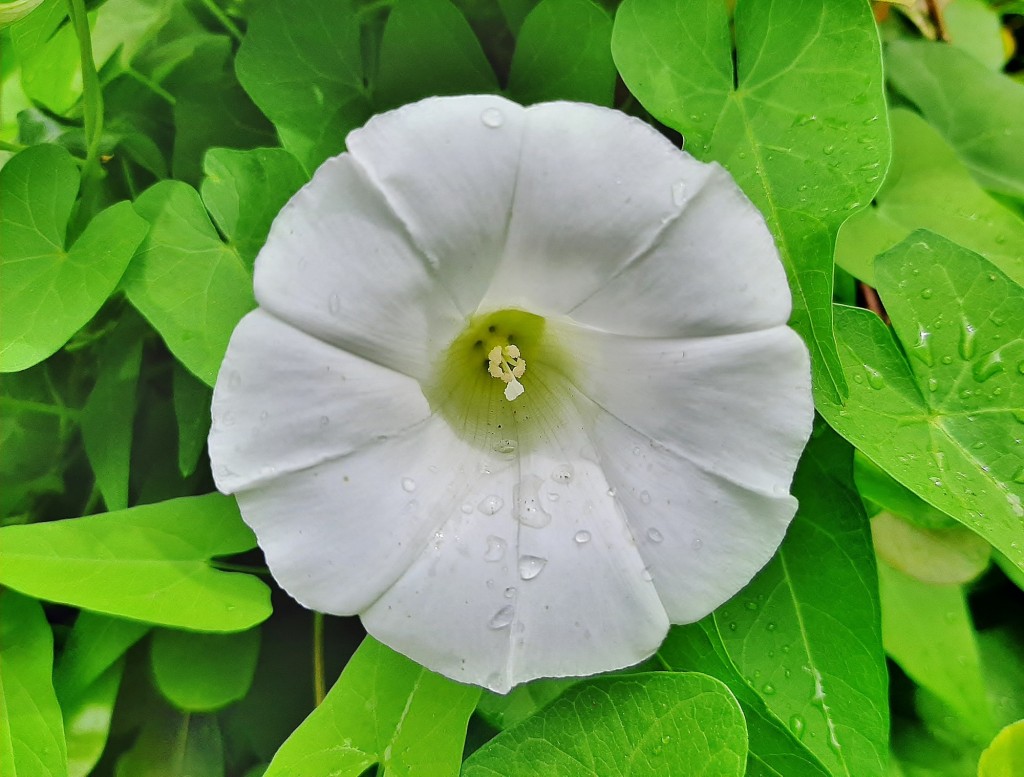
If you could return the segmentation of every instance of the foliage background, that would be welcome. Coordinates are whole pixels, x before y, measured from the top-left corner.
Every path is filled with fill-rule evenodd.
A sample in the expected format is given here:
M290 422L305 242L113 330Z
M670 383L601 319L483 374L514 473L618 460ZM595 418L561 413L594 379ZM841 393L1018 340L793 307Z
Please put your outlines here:
M822 777L1013 775L1023 773L1024 684L1024 153L1024 3L1008 1L712 0L48 0L0 31L0 263L3 285L0 337L0 772L4 775L397 775L595 774ZM569 98L617 107L648 120L697 157L725 164L770 221L795 294L793 323L812 351L818 421L793 485L801 508L778 556L741 593L701 623L674 628L659 653L641 667L606 677L534 682L502 697L448 682L365 637L357 620L314 617L276 589L232 500L214 493L205 447L211 386L234 323L252 307L252 263L277 210L369 115L428 95L499 91L522 103ZM19 3L4 0L0 20L17 14Z

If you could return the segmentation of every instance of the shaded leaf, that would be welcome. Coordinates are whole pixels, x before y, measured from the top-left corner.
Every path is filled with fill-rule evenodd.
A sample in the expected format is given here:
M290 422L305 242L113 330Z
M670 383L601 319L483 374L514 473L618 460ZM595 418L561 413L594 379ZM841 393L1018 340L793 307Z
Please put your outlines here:
M124 667L123 661L117 661L79 695L69 702L62 702L63 717L68 749L68 777L87 777L98 762L106 746Z
M256 667L260 643L260 629L253 629L233 634L208 634L161 629L154 631L150 647L153 676L159 690L170 702L183 711L198 712L212 712L244 697L249 690Z
M54 687L62 705L70 704L104 676L150 629L148 625L138 622L112 618L83 610L77 617L65 644L54 672Z

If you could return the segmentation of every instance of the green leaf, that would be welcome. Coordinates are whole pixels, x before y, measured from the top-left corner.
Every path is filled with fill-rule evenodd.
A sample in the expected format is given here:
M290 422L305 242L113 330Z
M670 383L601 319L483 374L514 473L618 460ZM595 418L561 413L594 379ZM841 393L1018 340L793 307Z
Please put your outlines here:
M266 148L243 151L221 148L211 148L204 157L203 169L205 175L200 190L203 202L221 231L227 238L229 246L233 247L250 268L259 250L263 246L272 221L284 205L308 179L297 159L284 149Z
M918 581L935 585L961 584L969 582L980 576L988 567L993 552L989 543L971 530L954 521L952 526L938 529L923 528L889 512L881 512L872 519L872 535L877 556L893 568Z
M189 497L83 518L0 528L0 583L29 595L111 615L165 626L215 632L243 631L270 616L269 590L261 581L250 575L215 571L208 562L212 557L238 553L255 547L255 538L241 520L234 499L215 494L198 497Z
M716 612L714 618L733 663L777 719L783 721L834 775L849 777L879 777L885 773L889 711L886 670L881 640L876 575L867 522L852 483L852 449L823 425L818 427L800 462L792 488L800 508L777 555L744 590Z
M101 676L70 703L62 702L63 717L68 751L68 777L87 777L97 764L106 746L125 662L119 661L109 667Z
M710 675L726 684L740 703L748 727L749 747L746 777L831 777L815 756L797 738L797 732L793 732L768 709L764 701L744 679L729 658L713 618L709 617L696 624L673 628L657 654L672 669L678 671L695 671Z
M923 528L932 529L943 529L959 525L953 518L926 502L890 476L858 451L855 455L854 477L857 489L862 497L883 510L890 512Z
M910 578L884 564L879 564L879 576L882 611L883 638L886 651L916 683L930 691L959 714L970 727L987 738L993 734L993 720L987 697L980 657L962 586L931 585Z
M536 680L516 686L507 694L503 695L488 691L483 692L476 711L491 725L498 729L504 730L520 723L533 715L557 698L570 687L581 681L577 678L555 678Z
M0 764L4 765L4 777L61 777L67 774L67 754L60 708L54 693L51 677L53 658L53 636L40 603L11 591L0 590L0 671Z
M440 776L458 775L467 723L481 692L479 688L459 684L435 674L368 637L348 663L342 675L322 703L281 747L266 771L266 777L275 777L323 774L357 777L376 762L381 764L385 773Z
M852 391L846 406L821 404L819 408L830 424L871 460L920 497L960 521L986 539L1018 566L1024 568L1024 543L1020 543L1024 490L1021 439L1024 405L1024 291L985 259L932 233L920 231L876 260L877 285L906 358L881 320L869 311L836 306L842 355Z
M175 364L172 382L173 402L178 434L178 467L182 476L187 477L195 472L205 447L211 423L210 409L212 400L212 390L179 365Z
M1004 725L1024 718L1024 633L1018 620L1017 624L1012 622L1002 627L988 628L974 634L982 659L990 702L997 725Z
M666 775L676 773L683 763L688 777L743 777L747 750L746 725L736 700L723 684L708 676L692 673L652 673L601 678L578 685L537 715L495 737L465 761L462 777L508 776L548 774L612 777L619 775Z
M794 296L792 323L811 348L816 392L835 399L846 394L847 388L835 344L831 309L834 241L839 226L853 212L870 201L879 186L889 160L889 143L878 38L870 7L861 0L739 0L732 35L725 3L697 3L684 0L626 0L617 13L612 41L614 58L627 85L651 114L684 135L687 149L698 158L723 164L765 216L778 244Z
M66 641L53 677L55 689L62 706L70 704L104 676L150 629L147 624L112 618L83 610L78 616Z
M456 94L497 92L497 80L472 29L460 11L448 0L404 0L393 7L387 20L381 44L380 61L374 96L375 106L381 109L394 107L430 96Z
M1002 33L1000 13L984 0L953 0L942 11L951 43L968 53L988 68L995 71L1001 70L1007 59Z
M991 71L968 54L948 44L923 41L895 41L886 48L887 75L896 89L917 106L925 118L942 133L968 165L979 182L989 190L1024 199L1024 154L1019 153L1024 144L1024 86L997 72Z
M611 54L612 23L609 15L590 0L544 0L527 17L518 36L509 78L509 94L516 101L526 104L558 99L579 101L612 106L617 72Z
M236 251L221 241L196 191L180 181L165 181L152 186L135 201L135 209L152 225L123 280L123 287L132 303L161 335L171 351L183 365L208 385L213 385L233 329L241 318L255 306L249 269Z
M46 0L30 15L8 27L11 47L20 66L21 85L26 95L57 114L64 114L71 110L81 95L81 72L78 42L72 26L66 23L68 6L66 0Z
M155 631L151 643L151 660L154 680L161 693L180 710L192 712L212 712L244 697L251 686L256 667L260 643L260 629L253 629L233 634L207 634L161 629Z
M178 714L163 709L147 713L141 732L132 747L117 760L116 777L225 777L224 743L216 717L207 715Z
M871 207L851 217L840 230L836 248L836 263L870 285L875 286L874 260L877 255L893 247L916 229L928 229L982 255L1020 284L1024 285L1024 220L986 193L974 180L967 169L938 133L915 113L902 109L891 112L893 135L893 162L882 188Z
M361 23L350 0L326 3L319 0L267 0L256 7L249 20L247 32L237 55L235 66L239 81L255 103L273 122L284 146L298 158L307 171L312 171L326 158L342 151L347 133L365 122L371 113L363 69L360 41Z
M1024 770L1024 719L1005 727L993 740L990 746L982 753L979 765L978 777L1018 777Z
M136 393L141 365L142 349L142 327L137 316L130 309L109 337L99 357L97 367L99 374L83 410L81 419L83 440L87 456L96 478L96 482L108 510L121 510L128 506L129 473L134 419L136 410Z
M79 173L67 151L54 145L35 146L13 157L0 171L0 245L4 246L0 269L5 283L0 308L0 371L21 371L49 357L93 317L114 290L148 227L127 202L115 204L97 215L69 249L64 238L80 183Z

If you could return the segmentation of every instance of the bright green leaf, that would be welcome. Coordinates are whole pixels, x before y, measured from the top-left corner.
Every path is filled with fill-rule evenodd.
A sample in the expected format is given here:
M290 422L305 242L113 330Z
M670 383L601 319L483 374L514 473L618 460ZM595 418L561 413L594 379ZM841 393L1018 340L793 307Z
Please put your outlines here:
M282 746L266 771L266 777L285 777L328 774L338 777L357 777L375 763L381 764L385 773L439 777L458 775L467 723L481 692L479 688L461 685L430 672L367 636L326 698Z
M308 171L312 171L326 158L342 151L347 133L365 122L371 113L364 76L360 43L361 23L350 0L327 2L320 0L267 0L256 8L249 19L246 36L238 52L235 66L239 81L256 104L273 122L284 146L296 156Z
M82 693L69 703L62 703L63 716L68 752L68 777L87 777L96 765L105 749L125 663L120 661L111 666Z
M99 356L97 368L99 373L82 413L81 421L84 446L107 510L120 510L128 507L129 472L134 419L136 410L136 392L141 367L142 345L142 332L138 317L129 310L110 336Z
M988 68L954 46L926 41L896 41L887 47L887 75L897 90L917 106L926 119L941 132L969 166L980 183L989 190L1024 199L1024 155L1019 151L1024 145L1024 85Z
M829 773L818 760L796 737L802 730L793 731L770 712L763 699L743 678L729 658L713 618L709 617L696 624L673 628L658 652L659 657L672 669L678 671L697 671L714 677L727 685L740 703L748 727L749 747L746 777L829 777Z
M148 633L150 627L143 623L112 618L83 610L78 616L65 644L54 672L54 687L62 705L67 705L83 694L118 662L132 646Z
M127 202L115 204L97 215L69 249L64 238L81 179L68 151L54 145L35 146L15 156L0 171L0 243L3 253L0 262L4 287L0 309L0 371L24 370L50 356L92 318L114 290L148 227Z
M472 93L486 93L498 91L497 79L465 17L449 0L403 0L392 8L384 30L374 96L375 105L381 109L394 107L430 96Z
M822 425L812 438L795 475L793 491L801 505L776 556L740 594L717 610L714 617L732 662L774 715L786 724L834 775L846 777L881 777L885 772L889 708L874 559L866 519L852 483L852 449Z
M250 268L264 242L272 221L283 206L308 178L295 156L282 149L266 148L243 151L221 148L211 148L204 157L203 168L205 174L200 190L203 202L221 231Z
M67 774L67 755L61 713L53 688L51 677L53 661L53 636L40 603L11 591L0 590L0 735L0 763L4 768L4 777L62 777Z
M537 680L518 685L507 694L503 695L488 691L483 692L476 711L491 725L500 730L504 730L520 723L536 713L561 695L569 688L579 682L579 678L554 678Z
M164 181L153 186L136 200L135 208L152 226L123 279L123 287L132 303L161 335L170 349L182 364L208 385L213 385L233 329L240 319L255 306L249 270L237 252L221 241L196 191L186 184L176 181Z
M916 683L926 688L963 717L965 723L984 736L990 736L993 729L992 715L987 698L980 657L969 612L962 587L953 585L935 586L915 580L883 564L879 564L879 576L882 611L883 638L886 651Z
M975 637L982 659L990 703L997 725L1005 725L1024 718L1024 632L1019 621L1014 624L1012 620L1002 627L988 628L976 633Z
M1024 284L1024 220L986 193L974 180L967 169L938 133L916 114L902 109L891 112L893 135L893 162L883 185L871 207L852 216L840 230L836 248L836 263L870 285L875 285L874 260L877 255L893 247L916 229L928 229L982 255L1020 284Z
M1024 567L1024 543L1020 543L1024 493L1024 427L1024 291L983 258L936 235L921 230L876 260L877 285L906 358L881 320L869 311L836 306L842 355L852 391L846 406L822 404L818 407L829 423L877 465L919 496L960 521L994 545L1019 567Z
M627 85L654 117L684 134L687 149L701 160L721 162L764 214L775 236L795 296L792 323L811 348L816 392L835 399L847 391L832 329L832 257L836 231L848 216L871 200L890 160L878 36L869 5L861 0L741 0L736 5L734 31L730 27L726 3L699 3L686 0L626 0L616 14L612 53Z
M214 494L184 498L83 518L0 528L0 583L29 595L111 615L165 626L215 632L244 631L270 615L269 589L255 576L215 571L208 562L212 557L238 553L255 547L255 538L242 521L233 498Z
M984 0L953 0L945 8L943 12L949 38L952 44L968 53L991 70L997 71L1002 69L1007 57L1003 40L1000 13Z
M742 712L729 690L716 679L696 673L652 673L601 678L578 685L536 716L494 738L466 760L462 777L524 777L535 774L652 777L676 773L683 763L688 777L743 777L747 752L747 734Z
M855 451L854 477L857 488L862 497L875 505L923 528L934 529L943 529L958 525L954 518L926 502L890 476L861 453Z
M233 634L207 634L161 629L154 632L151 643L151 660L154 680L161 693L180 710L194 712L212 712L244 697L249 689L255 672L260 642L260 629L253 629Z
M526 104L552 100L572 100L612 106L616 80L616 69L611 54L612 21L607 13L590 0L544 0L526 18L517 40L509 78L509 95L517 101Z
M33 13L8 27L11 47L20 65L21 84L27 96L59 115L69 112L81 96L81 74L78 42L72 26L66 23L68 5L66 0L45 0Z
M989 747L982 753L979 765L978 777L1019 777L1024 771L1024 719L1004 728L994 739Z
M181 714L160 709L150 711L133 746L117 760L115 777L224 777L225 773L223 738L216 717L208 715Z

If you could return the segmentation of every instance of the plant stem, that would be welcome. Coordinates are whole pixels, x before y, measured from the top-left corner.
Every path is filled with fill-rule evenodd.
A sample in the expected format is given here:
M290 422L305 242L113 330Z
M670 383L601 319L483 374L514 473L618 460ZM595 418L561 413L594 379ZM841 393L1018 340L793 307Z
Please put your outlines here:
M214 0L201 0L203 5L220 23L235 40L240 42L243 37L242 32Z
M313 653L314 687L315 703L317 707L321 705L326 695L326 687L324 665L324 614L315 611L313 621Z
M94 62L88 18L83 0L68 0L69 14L78 39L83 83L83 110L87 152L86 156L85 175L97 178L103 176L99 161L99 151L103 129L103 99L97 71Z

